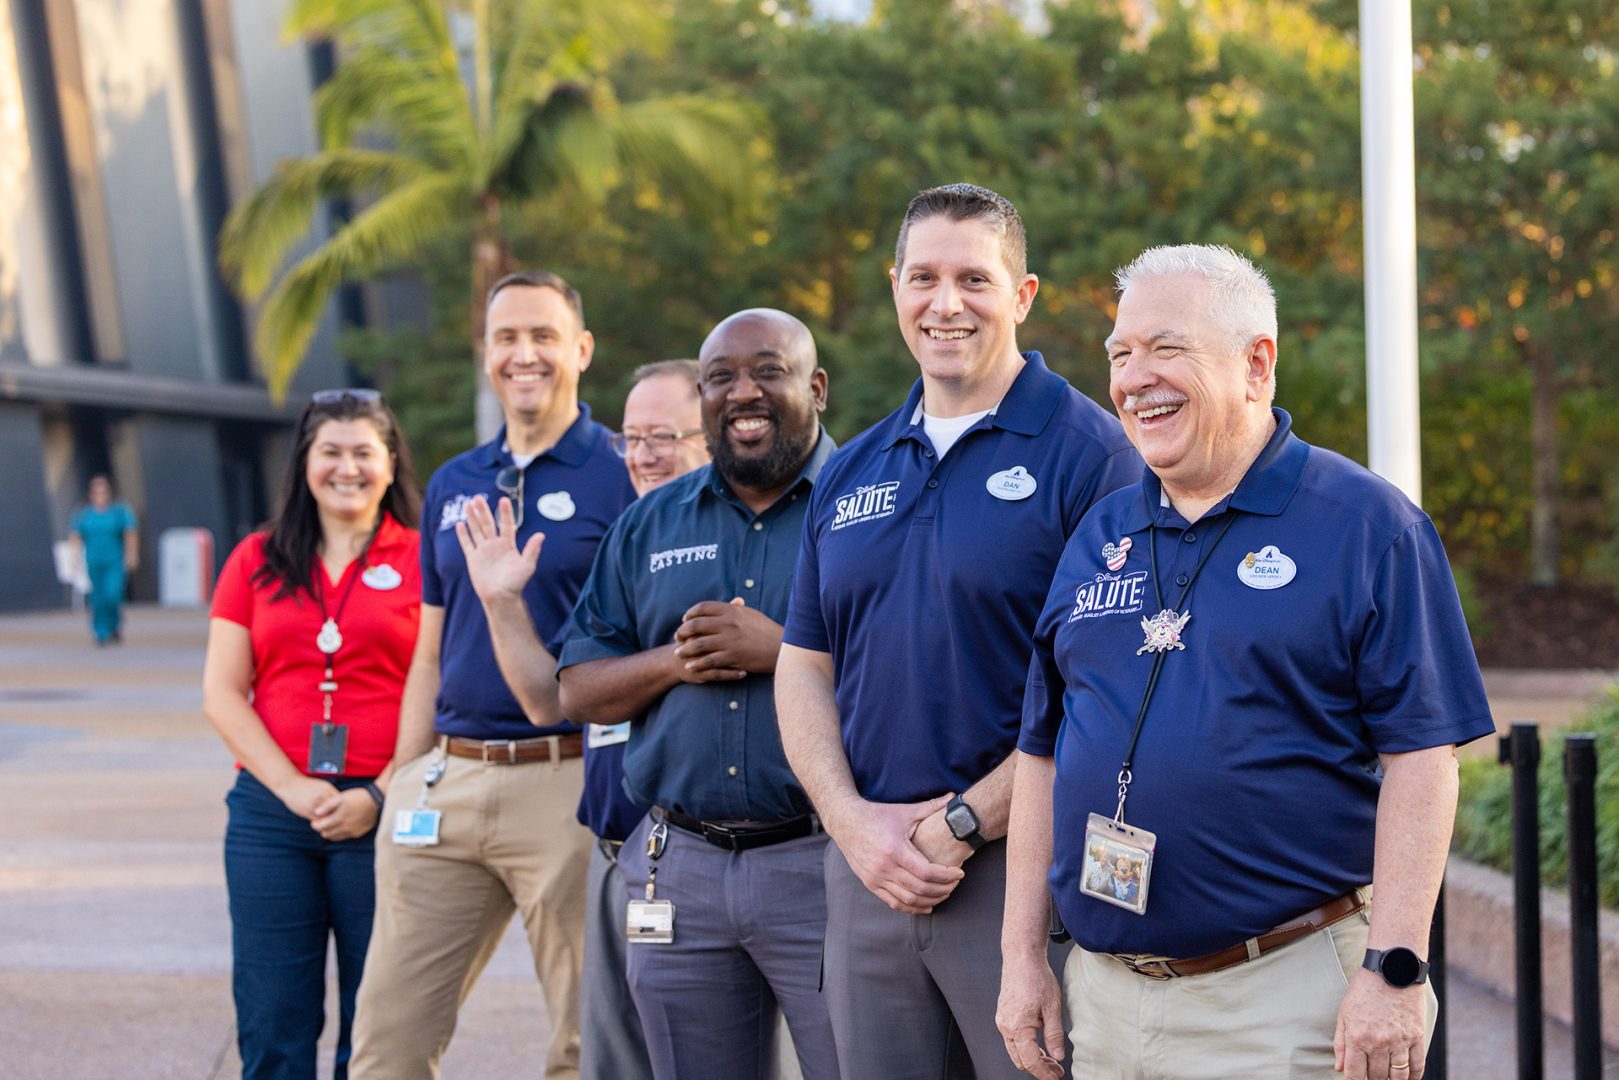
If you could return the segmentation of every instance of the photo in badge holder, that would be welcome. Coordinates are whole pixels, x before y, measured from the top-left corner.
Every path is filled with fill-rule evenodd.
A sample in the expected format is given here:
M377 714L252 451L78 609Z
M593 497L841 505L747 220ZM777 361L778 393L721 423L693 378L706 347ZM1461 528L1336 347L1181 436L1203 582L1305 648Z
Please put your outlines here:
M1146 906L1156 839L1153 834L1092 813L1085 836L1085 855L1080 887L1081 893L1143 915Z

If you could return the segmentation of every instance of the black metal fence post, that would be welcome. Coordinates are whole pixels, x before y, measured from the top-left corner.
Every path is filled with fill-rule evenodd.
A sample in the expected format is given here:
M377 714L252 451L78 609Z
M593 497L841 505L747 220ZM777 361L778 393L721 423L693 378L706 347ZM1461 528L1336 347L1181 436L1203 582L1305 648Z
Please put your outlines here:
M1538 811L1538 769L1540 750L1537 724L1530 722L1512 723L1509 735L1501 740L1500 761L1512 767L1512 820L1516 978L1516 1037L1519 1080L1542 1080L1544 1070L1543 1002L1541 952L1540 867Z
M1594 734L1570 734L1565 741L1564 766L1568 792L1569 879L1573 988L1573 1025L1576 1080L1598 1080L1602 1070L1601 1019L1600 1003L1595 788L1597 766Z
M1427 1052L1425 1077L1429 1080L1448 1080L1448 1006L1446 970L1445 925L1445 909L1446 889L1442 881L1436 902L1429 944L1430 980L1440 1005L1431 1042Z

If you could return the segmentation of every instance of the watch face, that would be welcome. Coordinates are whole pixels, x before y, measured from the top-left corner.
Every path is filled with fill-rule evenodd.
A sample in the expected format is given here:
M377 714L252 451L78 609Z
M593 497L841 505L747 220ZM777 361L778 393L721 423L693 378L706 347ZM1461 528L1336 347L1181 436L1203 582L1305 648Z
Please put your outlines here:
M1384 952L1380 968L1381 973L1387 982L1397 987L1406 987L1415 983L1420 973L1420 961L1412 950L1402 947L1398 947Z
M970 809L963 804L947 809L945 817L947 824L956 838L960 839L976 830L978 824L974 815Z

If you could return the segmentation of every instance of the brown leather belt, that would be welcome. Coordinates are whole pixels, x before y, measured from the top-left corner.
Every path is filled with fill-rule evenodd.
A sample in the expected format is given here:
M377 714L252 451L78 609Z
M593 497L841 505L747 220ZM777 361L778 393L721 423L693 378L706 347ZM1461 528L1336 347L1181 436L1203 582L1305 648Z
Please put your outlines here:
M1360 889L1341 896L1260 935L1226 949L1194 958L1181 960L1137 954L1109 954L1137 974L1158 980L1212 973L1244 963L1281 948L1354 915L1366 906Z
M442 745L447 755L481 761L487 764L507 765L543 761L553 762L581 757L584 750L583 734L574 733L513 740L481 740L452 736L442 737Z

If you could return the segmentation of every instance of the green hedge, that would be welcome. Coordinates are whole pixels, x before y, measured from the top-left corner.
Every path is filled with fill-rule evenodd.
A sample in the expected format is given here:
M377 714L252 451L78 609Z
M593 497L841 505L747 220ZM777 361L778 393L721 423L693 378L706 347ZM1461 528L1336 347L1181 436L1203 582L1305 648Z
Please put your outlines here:
M1511 769L1490 759L1469 759L1460 764L1460 798L1452 849L1462 856L1507 872L1512 870L1511 795ZM1619 690L1611 692L1595 709L1572 724L1568 731L1596 733L1598 771L1596 795L1598 872L1601 904L1619 909ZM1563 733L1542 740L1542 757L1539 770L1539 813L1541 836L1541 877L1544 884L1566 888L1568 865L1568 822L1566 786L1563 769Z

